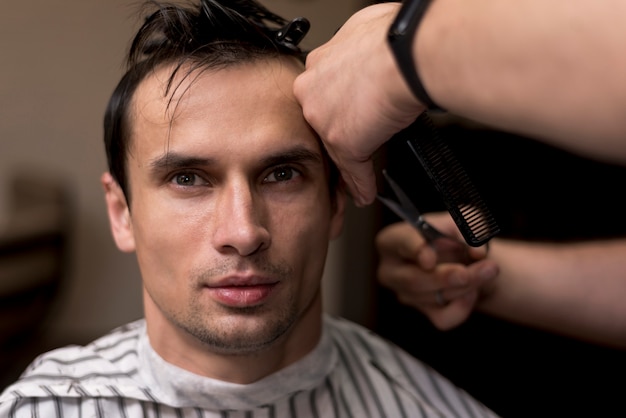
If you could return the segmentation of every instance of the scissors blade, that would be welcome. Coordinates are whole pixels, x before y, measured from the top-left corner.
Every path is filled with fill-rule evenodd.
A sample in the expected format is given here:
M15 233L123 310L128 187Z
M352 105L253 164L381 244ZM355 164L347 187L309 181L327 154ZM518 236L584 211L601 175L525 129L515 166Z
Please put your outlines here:
M442 263L446 261L460 263L468 265L472 263L473 261L468 252L469 247L463 242L444 234L424 220L423 218L415 219L410 217L404 209L396 202L377 194L377 199L389 208L393 212L402 219L407 222L420 232L427 242L439 252L439 256Z
M376 195L377 199L380 201L399 217L405 221L409 223L415 227L417 227L416 219L411 218L407 212L396 202L390 199L384 197L380 195ZM418 230L421 228L417 228Z
M386 205L399 216L403 219L409 222L415 226L421 225L423 222L422 214L413 203L412 201L399 185L393 180L386 170L383 170L382 172L386 180L399 200L399 204L388 199L382 198L388 201ZM398 211L403 212L402 216ZM396 207L394 209L390 206Z
M427 222L417 208L395 181L383 169L383 173L387 181L399 199L400 203L377 194L377 199L380 201L399 217L410 224L421 233L424 238L438 251L442 261L459 262L467 265L471 263L472 259L469 254L469 248L466 243L443 233Z

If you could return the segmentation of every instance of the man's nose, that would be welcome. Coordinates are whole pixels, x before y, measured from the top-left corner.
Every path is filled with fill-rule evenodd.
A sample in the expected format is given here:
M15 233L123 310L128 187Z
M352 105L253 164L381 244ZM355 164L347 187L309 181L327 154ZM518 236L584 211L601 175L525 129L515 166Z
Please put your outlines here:
M266 212L261 197L256 194L247 183L239 182L239 184L225 186L220 190L215 215L215 233L214 237L216 249L221 252L235 252L242 256L252 255L269 247L271 237L266 225Z

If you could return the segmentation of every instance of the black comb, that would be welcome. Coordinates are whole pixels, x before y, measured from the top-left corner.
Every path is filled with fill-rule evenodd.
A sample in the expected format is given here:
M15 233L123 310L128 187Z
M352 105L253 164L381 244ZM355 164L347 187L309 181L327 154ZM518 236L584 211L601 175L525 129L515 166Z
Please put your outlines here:
M442 198L444 204L463 236L468 245L476 247L482 245L499 233L500 229L494 217L464 169L450 148L441 138L437 129L429 115L424 111L411 125L398 133L393 137L407 143L419 161Z

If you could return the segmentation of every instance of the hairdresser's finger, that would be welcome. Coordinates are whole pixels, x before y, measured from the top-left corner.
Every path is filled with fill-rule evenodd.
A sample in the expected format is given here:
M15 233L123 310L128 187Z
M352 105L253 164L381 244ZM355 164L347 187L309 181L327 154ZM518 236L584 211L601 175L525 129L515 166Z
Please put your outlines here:
M327 146L330 155L336 163L340 171L347 188L356 206L363 207L374 202L376 194L376 178L373 163L371 159L363 161L356 160L339 152L335 152Z
M474 290L446 301L445 305L434 304L427 308L423 309L423 313L426 315L436 328L444 331L452 329L465 322L474 310L479 294L478 290Z
M375 244L379 254L381 263L390 261L414 263L420 268L424 270L431 270L436 266L437 256L433 249L416 229L406 222L399 222L390 225L382 229L377 235L375 240Z

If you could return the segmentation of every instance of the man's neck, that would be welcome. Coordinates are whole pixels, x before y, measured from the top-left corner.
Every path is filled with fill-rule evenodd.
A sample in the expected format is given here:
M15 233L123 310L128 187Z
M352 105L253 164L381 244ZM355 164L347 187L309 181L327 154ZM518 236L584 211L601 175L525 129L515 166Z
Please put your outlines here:
M322 329L322 310L320 297L316 299L300 317L292 327L268 348L250 354L226 354L210 350L206 345L165 319L155 306L145 302L145 312L148 336L151 346L165 361L195 374L223 381L240 384L249 384L269 375L297 361L313 350L320 340Z

